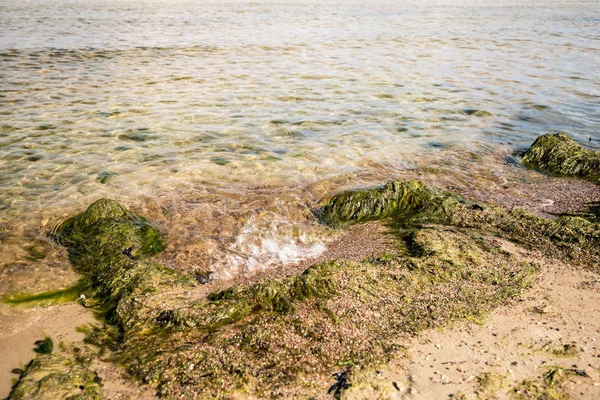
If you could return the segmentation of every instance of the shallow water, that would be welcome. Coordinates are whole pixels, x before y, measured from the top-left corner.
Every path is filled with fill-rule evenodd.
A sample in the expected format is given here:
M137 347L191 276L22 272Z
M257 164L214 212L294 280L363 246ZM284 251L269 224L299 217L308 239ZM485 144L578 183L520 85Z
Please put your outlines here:
M305 1L288 2L130 1L0 1L0 210L0 263L6 277L34 268L53 271L53 263L63 266L64 255L45 240L45 232L53 225L101 196L119 199L156 219L172 243L167 262L175 267L213 269L225 277L250 269L293 262L324 250L329 232L313 222L311 210L322 196L339 187L382 181L409 171L435 167L437 174L458 174L465 180L482 178L469 174L498 149L521 150L547 131L565 131L593 148L600 149L600 3L557 1L524 5L518 1L476 2L385 2L322 4Z

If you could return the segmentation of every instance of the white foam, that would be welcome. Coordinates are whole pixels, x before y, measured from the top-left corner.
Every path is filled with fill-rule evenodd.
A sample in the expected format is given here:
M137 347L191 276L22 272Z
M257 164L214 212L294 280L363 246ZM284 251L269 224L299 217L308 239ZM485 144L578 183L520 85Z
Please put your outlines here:
M229 278L239 273L250 272L273 267L292 264L306 259L315 257L324 252L326 247L323 241L316 235L300 231L300 226L276 216L275 219L266 220L262 218L252 217L248 220L234 240L227 247L227 253L222 262L214 266L217 274L224 278Z

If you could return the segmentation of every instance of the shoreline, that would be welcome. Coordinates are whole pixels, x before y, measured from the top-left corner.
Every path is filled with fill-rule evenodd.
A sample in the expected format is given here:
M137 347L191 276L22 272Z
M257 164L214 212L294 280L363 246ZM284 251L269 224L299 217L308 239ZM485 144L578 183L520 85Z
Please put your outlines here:
M271 269L249 276L202 286L191 296L203 297L210 291L221 290L232 285L249 285L267 279L273 279L296 274L312 264L329 259L343 260L357 262L369 257L375 258L386 253L390 236L386 233L387 227L379 222L353 226L330 243L330 249L316 259L309 259L281 270ZM558 211L565 212L573 212L582 210L583 202L596 201L600 196L598 189L592 184L572 180L566 183L562 178L549 178L545 185L540 186L540 193L527 193L530 198L542 198L551 202L537 202L529 205L531 212L543 216L551 216ZM482 197L478 199L468 198L474 201L481 201Z

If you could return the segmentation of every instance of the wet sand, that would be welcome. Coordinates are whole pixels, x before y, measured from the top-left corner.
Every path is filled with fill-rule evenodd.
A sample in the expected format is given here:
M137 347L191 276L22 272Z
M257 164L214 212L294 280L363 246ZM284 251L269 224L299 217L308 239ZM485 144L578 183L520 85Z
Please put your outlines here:
M77 304L65 304L45 307L39 306L29 310L24 306L10 309L3 305L0 306L0 320L2 324L0 331L0 353L2 357L0 364L0 398L5 398L9 394L12 384L11 380L19 377L12 370L26 365L36 354L33 350L36 341L48 336L53 339L56 352L61 353L60 344L62 342L83 345L84 334L76 331L76 327L97 322L91 312Z
M350 390L348 399L386 398L393 399L439 399L458 398L473 399L477 398L510 399L518 383L526 379L541 381L541 375L551 367L580 370L588 376L572 376L562 388L570 399L600 399L600 279L597 274L557 262L545 266L533 287L515 303L495 310L479 325L472 323L459 323L452 327L424 332L407 345L409 349L406 356L395 361L368 379L368 384L356 391ZM569 357L557 356L545 351L550 346L561 346L565 344L572 345L577 349L577 354ZM499 378L499 386L491 390L482 388L480 381L484 374L496 374Z

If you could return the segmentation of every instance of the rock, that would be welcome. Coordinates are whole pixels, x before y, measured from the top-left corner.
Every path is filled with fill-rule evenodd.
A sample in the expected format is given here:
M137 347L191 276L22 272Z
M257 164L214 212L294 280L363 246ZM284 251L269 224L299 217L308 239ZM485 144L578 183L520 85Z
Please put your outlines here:
M396 221L403 220L413 222L443 222L456 208L461 207L468 202L453 194L427 186L416 180L406 180L404 181L392 181L382 187L347 191L334 196L322 210L321 217L326 224L337 227L387 218L393 216Z
M523 157L523 161L526 166L544 171L549 173L568 176L575 176L585 178L600 184L600 153L586 149L576 142L568 135L564 133L557 133L555 134L548 134L538 137Z
M118 175L117 173L110 171L104 171L97 174L96 181L97 181L102 184L106 184L111 178Z
M542 253L571 260L600 261L598 225L580 218L560 218L553 222L519 211L474 205L454 194L413 181L392 181L382 187L344 192L333 197L320 213L322 220L334 227L388 218L390 231L398 240L399 248L385 257L357 262L335 260L313 265L300 274L275 279L265 278L257 283L236 285L193 300L184 294L199 283L189 275L184 276L147 259L165 248L158 229L146 218L131 212L116 202L104 199L94 203L84 212L68 219L55 230L54 238L66 247L76 269L92 282L107 323L87 337L89 341L113 350L111 359L123 366L131 376L152 386L158 395L170 398L196 396L200 398L240 394L260 398L323 394L327 387L302 386L308 372L322 382L339 366L358 369L380 365L402 349L398 342L399 335L409 335L462 318L479 319L482 314L519 295L531 282L539 267L504 250L488 237L512 240L516 246L535 247Z
M494 115L490 112L484 110L472 109L467 109L463 110L464 114L471 116L482 117L493 117Z
M87 264L85 257L118 258L126 251L133 259L138 259L143 256L156 254L164 249L165 245L157 228L146 218L129 211L115 201L107 199L100 199L90 205L86 211L68 219L57 227L53 236L61 244L68 248L71 257L75 264ZM98 261L90 260L94 265Z
M99 377L82 364L68 358L54 354L40 354L25 367L9 396L9 400L34 399L72 399L91 400L102 399L102 390Z

